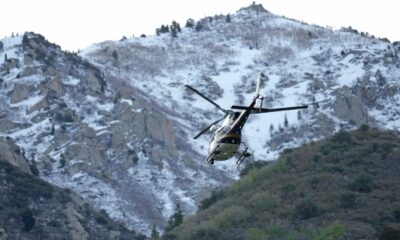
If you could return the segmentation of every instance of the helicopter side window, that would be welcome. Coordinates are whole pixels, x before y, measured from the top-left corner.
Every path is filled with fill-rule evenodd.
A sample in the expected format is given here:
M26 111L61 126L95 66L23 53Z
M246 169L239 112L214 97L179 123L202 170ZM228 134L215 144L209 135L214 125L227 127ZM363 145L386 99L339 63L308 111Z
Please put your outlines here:
M230 127L231 126L224 126L222 129L223 134L224 133L227 133L229 131Z
M213 141L215 137L215 135L212 135L212 137L210 141L210 143L213 142Z

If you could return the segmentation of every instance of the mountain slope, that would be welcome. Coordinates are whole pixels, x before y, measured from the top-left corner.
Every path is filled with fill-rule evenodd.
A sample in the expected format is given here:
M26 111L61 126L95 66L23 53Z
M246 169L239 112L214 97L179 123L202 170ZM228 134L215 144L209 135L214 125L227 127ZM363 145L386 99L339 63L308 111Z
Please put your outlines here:
M395 239L400 233L400 166L400 139L397 132L380 131L363 126L361 129L351 132L342 131L324 141L314 142L301 147L284 151L278 160L260 169L253 170L225 190L214 195L211 206L205 205L206 209L200 211L195 215L186 219L180 227L165 235L165 239L204 239L378 239Z
M10 152L14 145L8 140L0 138L0 142L1 146L10 146L0 150L0 233L1 239L101 239L144 239L144 236L138 235L133 231L127 230L123 225L111 220L105 212L97 212L85 202L75 193L67 189L62 189L52 185L28 173L23 169L12 165L15 160L4 157L15 155L22 159L21 153Z
M226 109L232 104L247 104L253 96L255 89L255 76L261 72L264 107L277 107L319 101L320 109L251 116L244 130L243 141L249 145L255 159L274 160L281 150L328 136L341 129L352 129L366 122L371 125L391 129L400 127L399 88L400 65L399 58L399 46L350 29L337 31L303 23L272 14L259 5L254 4L228 16L219 15L198 20L193 27L182 28L175 38L171 32L154 36L126 39L96 44L78 54L63 52L57 45L49 43L44 37L33 33L2 39L0 51L0 101L0 135L11 138L23 151L31 166L36 165L41 178L61 187L71 188L81 195L96 209L104 209L114 219L121 220L131 228L148 234L154 223L160 230L166 226L168 217L172 214L176 203L180 203L185 214L194 213L200 200L213 188L230 184L239 175L233 160L219 163L212 167L205 163L208 145L207 134L194 142L192 138L199 130L221 116L213 107L184 88L185 83L194 86Z
M145 94L127 85L120 78L107 76L98 68L73 53L62 52L59 47L46 41L43 36L31 33L4 40L0 70L2 75L0 93L3 104L0 108L1 135L12 138L31 162L36 164L42 178L61 187L71 188L80 194L97 209L104 209L112 218L124 221L130 228L148 232L153 224L163 227L176 202L180 202L185 211L194 212L196 208L196 199L200 199L206 195L207 189L232 182L232 177L199 161L201 155L194 151L180 136L175 123L164 116L168 109L159 108L158 103L144 98Z

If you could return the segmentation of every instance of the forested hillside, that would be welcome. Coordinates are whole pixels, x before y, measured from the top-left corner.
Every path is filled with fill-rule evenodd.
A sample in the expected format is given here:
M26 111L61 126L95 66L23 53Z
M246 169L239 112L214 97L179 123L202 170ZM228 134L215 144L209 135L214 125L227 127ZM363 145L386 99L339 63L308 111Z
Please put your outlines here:
M249 166L240 180L227 189L214 192L210 198L203 200L199 211L195 216L187 217L181 225L164 235L164 239L314 239L400 239L400 139L397 132L375 130L364 125L359 129L352 132L341 131L329 139L318 142L313 142L301 147L284 151L278 160L259 168Z

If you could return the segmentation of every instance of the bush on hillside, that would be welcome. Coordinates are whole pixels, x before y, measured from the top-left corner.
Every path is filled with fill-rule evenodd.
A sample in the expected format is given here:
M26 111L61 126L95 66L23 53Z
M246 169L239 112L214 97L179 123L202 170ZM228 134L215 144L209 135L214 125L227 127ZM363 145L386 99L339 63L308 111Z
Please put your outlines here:
M369 174L365 172L362 172L355 177L349 185L349 189L353 190L354 191L366 193L371 192L374 188L374 186L373 177Z
M294 206L294 217L300 219L306 219L317 216L321 213L320 209L318 206L312 199L308 198L304 198L297 201Z
M200 203L199 209L201 210L209 208L211 206L217 201L224 198L225 193L224 190L220 189L217 189L212 191L210 197L203 199Z

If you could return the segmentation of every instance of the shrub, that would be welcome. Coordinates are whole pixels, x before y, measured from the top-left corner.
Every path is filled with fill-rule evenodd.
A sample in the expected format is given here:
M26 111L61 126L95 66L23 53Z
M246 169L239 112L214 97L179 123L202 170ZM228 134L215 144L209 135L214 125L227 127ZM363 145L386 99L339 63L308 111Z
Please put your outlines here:
M384 226L383 225L379 239L382 240L396 240L400 239L400 225L398 224L388 224Z
M71 113L67 112L62 114L61 113L57 113L55 117L55 120L59 122L70 122L68 123L74 122L74 119Z
M201 210L209 208L211 206L217 201L224 198L225 194L225 193L222 189L212 190L210 197L205 199L201 200L199 208Z
M393 211L393 212L395 219L397 222L400 222L400 208L396 209Z
M220 232L214 228L210 227L206 227L202 226L194 231L192 235L187 239L196 240L217 240L221 239L220 236Z
M242 177L246 175L251 171L255 169L259 169L263 167L264 166L265 166L270 162L264 161L256 161L252 162L246 165L244 169L240 172L240 177Z
M265 232L261 229L257 228L251 228L246 232L245 237L245 239L248 240L254 240L267 239L268 237Z
M335 142L342 144L349 144L353 142L351 136L349 132L345 131L340 131L334 135L332 139Z
M309 179L309 184L310 184L312 189L316 190L317 187L321 181L320 177L316 176L312 176L310 180Z
M351 183L350 182L349 189L350 189L354 191L367 193L372 191L374 187L373 177L371 175L364 172L362 172L355 177Z
M297 218L302 219L306 219L317 216L320 214L320 210L316 203L311 199L307 198L303 198L296 202L294 208L294 216Z
M243 207L239 206L232 206L225 209L221 212L215 216L214 221L217 226L222 229L234 228L239 226L247 222L247 220L250 215L249 211Z
M259 213L265 211L267 211L273 209L277 206L278 206L279 199L276 197L267 192L258 192L251 196L251 197L248 201L250 207L253 213L254 212Z
M344 192L346 193L342 193L339 197L339 206L343 208L353 208L355 206L356 200L356 195L350 192Z
M324 240L334 240L339 239L343 237L345 232L345 227L341 224L337 222L321 230L320 233L313 239Z
M35 224L35 220L33 215L31 211L32 210L26 209L21 215L23 225L24 223L23 229L25 232L29 232L34 228Z
M289 197L287 196L294 192L295 192L296 188L296 186L291 183L289 183L285 184L285 185L281 187L281 192L284 198Z
M96 217L95 215L95 219L98 224L104 225L108 225L109 222L108 215L104 209L101 209L98 213Z
M181 224L182 224L183 220L183 214L179 204L176 204L176 206L174 214L171 216L170 217L168 221L168 225L165 230L165 232L169 232L173 229L177 227Z
M362 124L359 129L359 130L363 132L367 132L370 128L368 124Z

